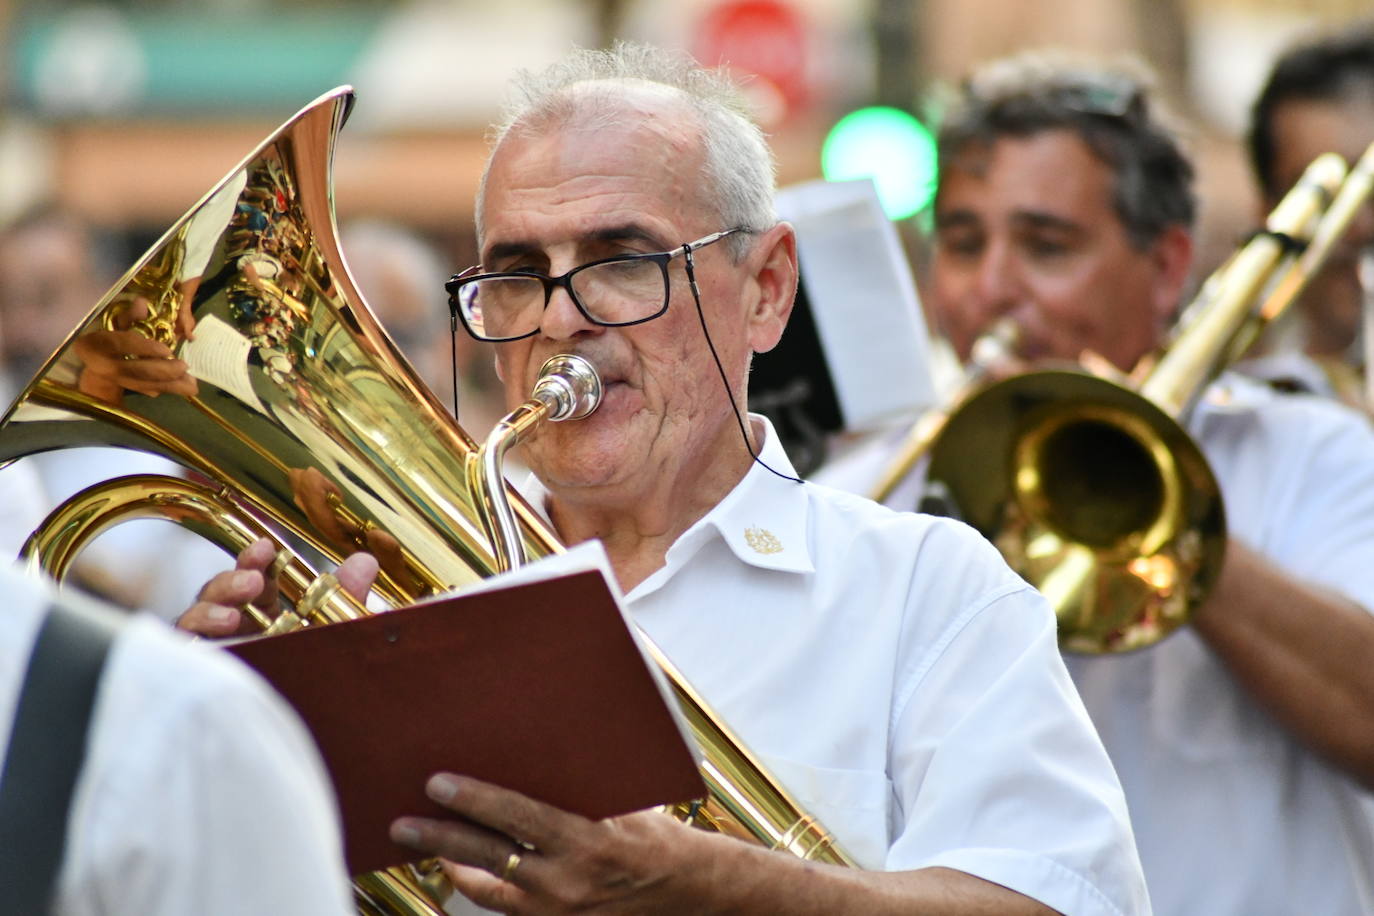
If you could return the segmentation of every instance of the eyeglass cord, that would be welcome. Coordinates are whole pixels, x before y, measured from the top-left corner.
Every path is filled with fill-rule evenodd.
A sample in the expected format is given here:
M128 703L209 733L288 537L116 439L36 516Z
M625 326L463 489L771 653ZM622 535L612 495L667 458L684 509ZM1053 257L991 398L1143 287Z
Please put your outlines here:
M450 304L451 320L451 366L452 382L453 414L455 421L459 421L459 393L456 350L456 334L458 327L458 320L456 308Z
M695 278L693 257L690 250L685 253L685 267L697 314L704 337L720 377L746 448L754 462L780 478L802 484L801 478L780 472L764 462L751 443L740 410L729 385L728 378L709 332L700 300L699 289Z

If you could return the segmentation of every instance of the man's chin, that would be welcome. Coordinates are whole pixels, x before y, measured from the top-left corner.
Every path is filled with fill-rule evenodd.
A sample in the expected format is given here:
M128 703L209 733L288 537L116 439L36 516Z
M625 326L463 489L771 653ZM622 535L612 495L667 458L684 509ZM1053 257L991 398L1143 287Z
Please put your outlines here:
M625 405L614 400L587 418L542 426L525 448L527 465L551 491L561 488L587 490L612 488L635 476L637 470L646 464L653 449L654 434L644 428L644 415L625 409Z
M583 446L541 448L538 454L532 452L528 456L528 466L550 492L599 490L614 485L622 474L624 466L623 450L615 449L594 449Z

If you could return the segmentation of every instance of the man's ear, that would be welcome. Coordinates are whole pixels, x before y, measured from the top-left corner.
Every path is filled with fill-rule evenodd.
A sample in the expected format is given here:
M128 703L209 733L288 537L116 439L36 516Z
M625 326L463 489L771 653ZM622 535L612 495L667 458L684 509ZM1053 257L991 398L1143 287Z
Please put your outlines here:
M792 225L781 221L761 236L748 257L757 266L753 278L757 293L748 316L748 342L752 351L760 353L769 351L779 342L794 305L798 279L796 235Z
M1181 305L1181 298L1193 265L1194 247L1191 232L1183 226L1177 224L1167 228L1153 244L1152 255L1155 271L1155 281L1152 293L1151 305L1157 325L1163 330L1168 328L1174 320Z

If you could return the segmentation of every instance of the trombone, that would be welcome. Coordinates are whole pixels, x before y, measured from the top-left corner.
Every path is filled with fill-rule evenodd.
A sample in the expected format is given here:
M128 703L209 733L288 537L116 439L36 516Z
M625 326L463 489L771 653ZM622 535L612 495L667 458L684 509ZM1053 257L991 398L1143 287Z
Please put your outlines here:
M947 493L961 516L992 541L1015 571L1043 592L1056 612L1062 649L1090 654L1122 652L1149 646L1185 623L1215 583L1224 555L1226 528L1220 492L1209 465L1182 425L1206 384L1249 349L1264 328L1295 300L1374 190L1373 143L1351 170L1335 153L1318 157L1266 220L1266 226L1207 280L1161 351L1146 357L1125 379L1085 369L1034 371L987 385L961 398L956 408L931 420L915 456L909 448L899 457L907 469L927 453L929 485Z

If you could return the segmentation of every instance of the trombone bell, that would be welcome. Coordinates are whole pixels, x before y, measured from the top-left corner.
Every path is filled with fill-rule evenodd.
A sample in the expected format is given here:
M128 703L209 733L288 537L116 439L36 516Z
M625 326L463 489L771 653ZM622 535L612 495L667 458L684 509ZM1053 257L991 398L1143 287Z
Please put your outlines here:
M1058 617L1062 648L1079 652L1122 652L1150 645L1182 626L1213 584L1225 552L1225 516L1219 488L1204 456L1179 424L1145 399L1114 382L1076 371L1044 371L1014 377L985 388L949 419L933 455L929 474L955 492L962 519L989 536L1015 569L1045 595Z

